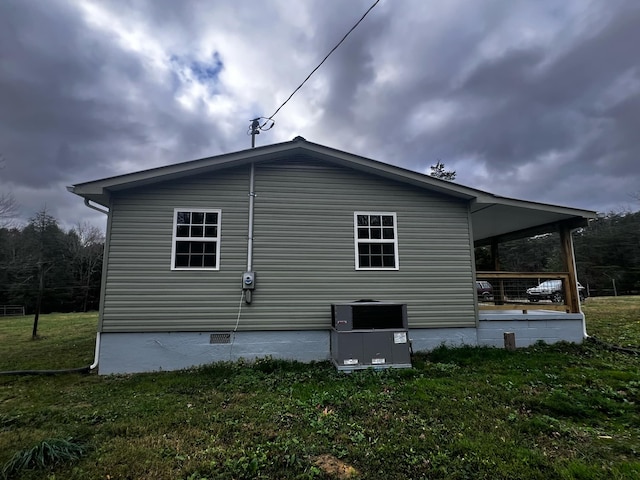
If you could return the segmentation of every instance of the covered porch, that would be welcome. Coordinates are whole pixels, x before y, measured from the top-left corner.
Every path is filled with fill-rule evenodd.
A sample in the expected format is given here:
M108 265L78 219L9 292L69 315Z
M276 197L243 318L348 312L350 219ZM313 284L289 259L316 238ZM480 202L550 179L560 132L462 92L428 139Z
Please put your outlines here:
M564 341L579 343L586 337L585 318L580 308L580 296L568 272L476 272L477 278L483 282L489 282L493 288L493 296L484 295L478 298L478 319L477 328L478 344L497 347L505 346L505 333L512 333L515 337L515 343L517 347L529 346L541 341L549 344ZM533 297L526 292L531 289L540 289L538 285L552 285L540 299L538 295Z
M585 294L580 290L576 271L572 237L572 232L587 225L589 220L597 217L595 212L497 197L485 198L481 196L472 205L472 221L475 247L486 247L490 252L491 269L476 270L475 278L478 289L477 302L477 332L478 344L500 347L504 345L504 333L514 333L517 347L532 345L538 341L549 343L564 341L579 343L587 336L580 301ZM561 270L552 272L524 272L504 271L501 267L499 247L502 243L557 232L560 244Z

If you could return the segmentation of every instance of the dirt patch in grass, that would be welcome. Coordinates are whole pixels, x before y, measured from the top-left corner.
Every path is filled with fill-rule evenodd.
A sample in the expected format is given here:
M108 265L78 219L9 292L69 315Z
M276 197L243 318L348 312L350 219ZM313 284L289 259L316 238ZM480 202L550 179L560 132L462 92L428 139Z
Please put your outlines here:
M348 479L360 474L357 470L343 461L329 454L324 454L313 459L315 465L325 473L333 477L340 479Z

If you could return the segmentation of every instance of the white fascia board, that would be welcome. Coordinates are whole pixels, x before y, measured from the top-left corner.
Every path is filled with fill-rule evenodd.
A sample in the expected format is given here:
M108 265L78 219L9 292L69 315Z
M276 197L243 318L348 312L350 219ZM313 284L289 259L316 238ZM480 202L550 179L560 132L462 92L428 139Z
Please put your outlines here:
M471 204L471 212L474 213L496 205L508 206L518 208L525 210L532 210L543 211L556 214L591 219L597 218L597 212L593 211L537 202L527 201L492 195L484 192L483 194L475 199Z

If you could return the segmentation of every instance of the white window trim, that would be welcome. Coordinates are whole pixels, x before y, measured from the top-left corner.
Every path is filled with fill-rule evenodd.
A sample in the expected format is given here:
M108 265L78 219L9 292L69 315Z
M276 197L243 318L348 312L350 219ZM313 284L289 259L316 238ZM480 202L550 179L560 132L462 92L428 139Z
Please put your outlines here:
M220 257L221 229L222 225L221 216L222 213L220 209L215 209L195 207L184 207L180 208L174 208L174 211L172 223L172 241L171 264L171 270L182 271L220 271ZM177 237L177 215L179 211L190 212L217 213L218 217L218 227L217 232L218 234L216 239L210 239L200 238L196 241L216 241L216 267L175 267L176 244L178 240L197 240L191 237Z
M356 211L353 218L354 222L354 228L353 232L354 238L354 254L355 270L372 271L395 271L399 270L399 252L397 225L397 214L393 212L365 211ZM360 267L359 262L358 247L359 243L393 243L394 245L395 267ZM392 241L387 239L358 239L358 226L357 219L358 215L377 216L393 216L394 239Z

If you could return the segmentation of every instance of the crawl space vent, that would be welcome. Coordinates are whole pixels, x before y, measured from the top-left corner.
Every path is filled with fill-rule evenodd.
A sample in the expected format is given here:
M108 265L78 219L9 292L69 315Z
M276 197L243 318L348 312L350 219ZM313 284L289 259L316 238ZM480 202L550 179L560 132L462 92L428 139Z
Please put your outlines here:
M226 332L228 333L214 333L210 334L210 344L229 344L230 342L231 337L231 333Z

